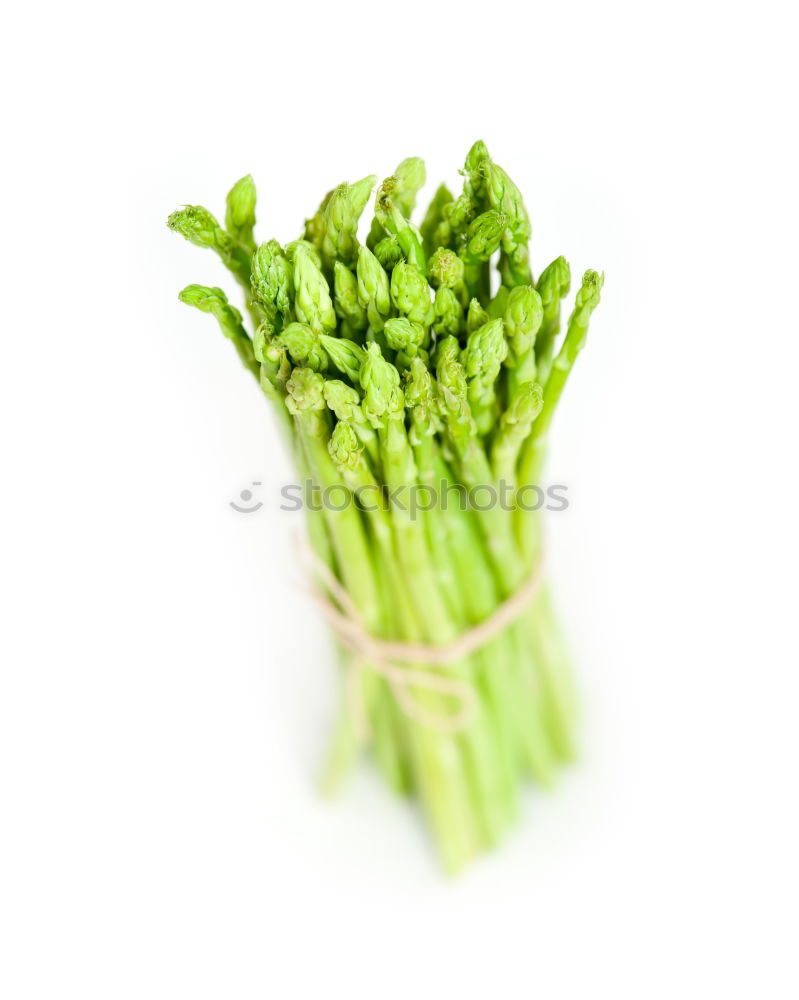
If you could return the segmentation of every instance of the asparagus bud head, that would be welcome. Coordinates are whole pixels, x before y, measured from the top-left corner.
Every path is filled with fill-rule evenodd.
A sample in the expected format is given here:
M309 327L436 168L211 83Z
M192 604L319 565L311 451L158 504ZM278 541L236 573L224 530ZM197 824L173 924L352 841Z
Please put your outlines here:
M338 186L334 191L324 210L324 232L321 249L330 262L339 259L348 264L355 261L358 251L357 229L358 221L377 178L373 174L352 185L344 183Z
M353 427L348 421L340 420L334 428L328 445L328 449L333 461L338 468L352 470L356 468L359 462L363 448Z
M287 394L286 405L290 413L297 416L303 413L323 411L326 407L323 390L325 381L321 375L307 368L295 368L286 385Z
M422 346L425 339L425 329L421 324L412 322L404 317L396 317L385 321L384 333L389 346L392 350L401 351Z
M466 375L463 366L459 363L460 347L455 337L448 337L439 344L436 367L437 380L440 388L454 400L466 400L467 390Z
M481 169L484 163L490 160L490 155L485 142L481 140L477 140L472 146L467 154L463 172L469 176L473 183L481 174Z
M393 270L391 280L391 299L398 311L413 322L428 325L432 317L431 290L423 274L413 265L405 261L400 261Z
M274 328L267 322L263 322L258 327L253 338L253 349L255 358L260 364L264 364L269 360L275 360L269 352L273 343L274 333Z
M568 327L568 338L570 342L570 353L577 354L584 346L591 314L600 301L600 295L604 280L604 275L589 269L584 274L581 287L577 293L574 309L570 317Z
M213 249L222 254L229 254L233 248L234 241L221 227L215 217L206 209L201 206L195 206L187 205L171 214L167 221L168 227L183 236L186 240L199 247Z
M445 184L441 184L436 191L428 207L420 227L420 233L423 239L424 249L428 256L441 244L435 240L440 227L445 226L444 217L445 206L449 205L454 200L453 196Z
M396 367L403 370L409 366L411 359L418 356L427 357L427 352L422 349L426 338L426 329L420 324L414 323L403 317L397 317L388 320L385 325L384 332L389 347L398 352L395 361Z
M407 406L412 409L420 407L429 407L433 405L435 397L435 388L433 378L425 362L421 358L417 357L411 360L408 370L404 373L405 383L405 401Z
M316 252L303 245L304 241L298 241L294 253L294 266L293 277L295 289L295 309L298 320L308 325L315 331L320 333L326 330L334 330L336 326L336 315L330 295L328 283L318 266Z
M355 420L360 410L360 396L358 391L340 380L334 379L324 381L324 395L327 405L334 413L338 420Z
M285 252L290 262L294 265L298 253L306 253L309 259L321 273L323 270L323 265L320 253L316 246L311 242L305 239L298 239L287 244L286 243Z
M356 270L359 300L366 309L370 325L377 331L381 330L385 319L390 313L391 307L390 288L387 274L373 253L366 246L360 246Z
M366 353L361 346L351 341L322 334L319 341L333 364L357 386L360 382L360 374L361 368L366 358Z
M501 365L507 354L508 347L504 335L502 319L488 321L470 334L461 358L468 378L488 383L492 383L499 373Z
M321 248L325 232L325 225L324 214L326 207L333 195L334 191L332 190L327 192L320 205L313 217L305 220L305 229L304 234L305 240L313 245L317 250Z
M468 256L482 260L488 260L499 248L504 235L508 227L508 217L504 214L495 210L490 210L476 217L468 227L465 251Z
M464 234L468 226L477 213L477 206L473 196L467 192L463 192L448 208L447 216L450 227L455 235Z
M386 272L391 272L398 262L403 259L403 254L396 236L389 235L379 241L374 248L374 254L379 262Z
M454 291L450 288L442 286L436 290L433 306L433 317L431 325L433 332L440 338L452 335L457 336L463 324L463 313L461 305Z
M516 428L521 437L526 437L535 419L541 411L543 404L543 391L541 385L535 382L527 382L520 385L511 399L507 408L502 415L500 423L502 428Z
M543 319L543 307L541 297L537 291L530 286L517 286L510 290L507 297L504 312L505 331L509 342L510 351L507 360L508 366L513 366L533 348L535 338Z
M507 216L508 226L514 237L513 243L525 243L529 240L532 230L528 214L519 190L504 169L487 159L481 166L481 171L485 179L486 193L490 207Z
M411 359L410 366L404 373L406 406L411 411L412 425L409 433L412 444L417 444L425 438L433 436L442 427L438 414L434 379L425 362L419 356Z
M470 334L490 320L488 314L477 299L473 297L469 304L466 322L467 333Z
M568 294L570 289L571 277L569 264L563 256L559 256L542 271L536 286L541 298L544 309L548 310Z
M453 289L464 279L464 264L454 251L444 248L438 248L428 262L428 273L432 284L437 287Z
M424 160L418 157L410 157L403 160L394 171L394 200L402 215L409 218L415 206L417 194L426 182L426 170Z
M237 316L239 323L242 317L237 309L229 304L226 296L222 289L215 287L209 287L196 284L192 284L185 287L179 294L179 300L184 303L195 307L206 313L210 313L216 316L229 312Z
M325 371L328 366L328 357L321 343L319 335L307 325L297 322L292 322L280 333L277 339L279 343L285 346L295 364L302 365L316 372Z
M248 174L236 182L227 195L225 225L228 233L250 252L255 251L255 244L253 234L255 223L256 191L253 177Z
M383 418L387 415L395 415L401 411L404 406L404 399L400 384L400 376L396 367L384 359L377 343L369 343L366 350L366 356L360 371L360 382L365 393L363 411L374 427L383 426Z
M269 316L273 316L276 312L284 316L290 313L293 294L293 268L279 243L275 240L270 240L257 248L251 261L251 286L255 299L264 309Z
M344 320L349 323L351 328L356 331L364 329L367 324L366 311L359 301L357 280L351 269L337 259L334 264L334 303L337 314Z

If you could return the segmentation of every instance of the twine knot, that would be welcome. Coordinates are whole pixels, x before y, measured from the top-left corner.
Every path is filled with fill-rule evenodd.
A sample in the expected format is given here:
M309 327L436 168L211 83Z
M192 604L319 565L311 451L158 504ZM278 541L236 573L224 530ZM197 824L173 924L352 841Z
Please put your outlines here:
M463 632L450 642L438 645L381 639L369 631L352 599L330 568L306 547L304 553L311 563L308 592L320 609L329 626L342 644L354 654L348 678L348 694L356 723L364 734L369 735L360 687L361 670L367 669L384 678L388 683L400 709L411 719L444 734L455 734L467 727L477 713L477 697L473 684L463 678L443 676L429 669L419 669L418 665L444 667L463 659L483 646L519 618L536 593L542 582L544 566L541 558L526 581L487 618ZM411 695L409 688L416 688L448 696L456 702L454 712L439 712L424 705Z

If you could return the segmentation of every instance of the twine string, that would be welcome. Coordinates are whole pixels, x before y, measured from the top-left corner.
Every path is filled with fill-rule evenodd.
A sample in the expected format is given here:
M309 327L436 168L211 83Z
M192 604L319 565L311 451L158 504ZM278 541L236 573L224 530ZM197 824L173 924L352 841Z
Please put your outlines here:
M330 568L308 548L302 553L309 559L312 572L307 590L340 642L354 654L347 682L347 694L356 726L365 735L368 731L360 684L361 671L367 669L386 679L401 710L411 719L444 734L456 733L467 727L477 712L477 698L473 683L462 678L449 677L411 665L443 667L461 660L482 647L520 617L542 583L544 567L543 560L539 560L531 574L513 594L500 604L489 617L464 631L449 643L437 645L381 639L369 631L352 599ZM424 705L411 695L409 688L416 688L448 696L456 702L456 709L451 712L439 712ZM314 577L321 581L323 588L315 582Z

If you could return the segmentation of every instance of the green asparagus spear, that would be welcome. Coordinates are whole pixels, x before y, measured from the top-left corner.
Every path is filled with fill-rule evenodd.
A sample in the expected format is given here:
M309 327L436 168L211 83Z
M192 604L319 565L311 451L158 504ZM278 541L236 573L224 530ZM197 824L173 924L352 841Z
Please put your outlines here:
M320 341L335 367L349 378L354 385L360 385L360 370L366 356L365 350L357 344L348 340L322 335Z
M431 290L423 274L413 264L401 260L396 266L392 273L390 289L392 302L399 313L411 321L429 327L433 317L433 312L431 298Z
M225 225L228 233L250 254L255 252L256 246L253 233L256 220L255 216L256 196L255 184L252 176L248 174L235 183L227 195Z

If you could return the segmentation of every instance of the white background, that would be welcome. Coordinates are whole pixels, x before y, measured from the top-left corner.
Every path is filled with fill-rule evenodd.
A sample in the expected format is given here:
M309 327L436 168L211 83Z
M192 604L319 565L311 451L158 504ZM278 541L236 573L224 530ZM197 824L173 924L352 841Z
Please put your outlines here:
M2 199L3 642L0 735L2 994L8 998L486 997L797 997L797 795L799 672L796 637L797 268L796 35L785 4L420 4L392 5L43 5L13 14L3 37L4 140ZM586 710L582 761L553 793L529 795L523 822L502 850L453 883L441 877L416 814L390 797L365 765L338 803L320 802L313 788L336 693L327 639L299 592L288 536L294 520L275 511L275 486L290 475L268 412L210 319L178 304L185 282L226 283L220 263L166 231L166 214L185 201L222 211L227 186L250 170L260 187L260 238L290 239L333 182L387 172L406 154L425 155L431 184L449 180L478 136L523 188L533 221L536 269L563 251L578 275L589 265L606 271L605 295L554 427L551 479L569 484L572 508L551 523L552 572L580 672ZM266 506L254 516L235 515L227 503L256 479Z

